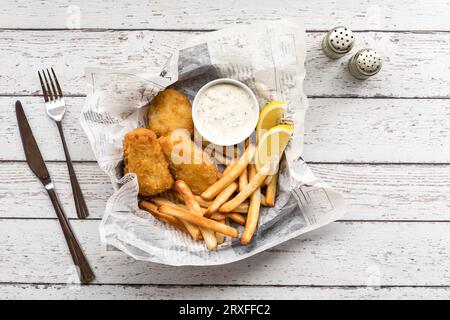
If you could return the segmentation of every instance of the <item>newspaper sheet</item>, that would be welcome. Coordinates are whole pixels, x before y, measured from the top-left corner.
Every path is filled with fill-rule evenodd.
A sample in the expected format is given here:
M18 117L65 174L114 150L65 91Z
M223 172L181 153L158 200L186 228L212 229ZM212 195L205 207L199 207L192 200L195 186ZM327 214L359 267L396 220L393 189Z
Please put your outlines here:
M108 201L100 229L101 240L137 259L171 265L215 265L229 263L251 256L311 230L316 229L338 219L343 215L345 208L342 196L314 175L302 159L305 113L309 105L303 90L305 71L304 65L306 52L305 31L299 22L287 20L255 23L243 26L238 26L194 36L173 52L161 70L156 70L150 66L144 70L116 70L86 69L89 90L80 120L100 167L111 179L115 192ZM258 228L250 245L244 246L236 239L228 239L214 251L208 251L202 242L194 241L187 235L157 220L138 207L138 186L135 174L123 175L123 137L129 131L137 127L145 127L148 105L158 92L171 85L185 93L192 102L197 91L206 83L217 78L233 78L245 83L257 96L261 108L272 99L284 100L288 105L287 114L295 123L295 132L285 152L286 156L280 167L278 192L275 208L262 207ZM236 226L242 232L242 227Z

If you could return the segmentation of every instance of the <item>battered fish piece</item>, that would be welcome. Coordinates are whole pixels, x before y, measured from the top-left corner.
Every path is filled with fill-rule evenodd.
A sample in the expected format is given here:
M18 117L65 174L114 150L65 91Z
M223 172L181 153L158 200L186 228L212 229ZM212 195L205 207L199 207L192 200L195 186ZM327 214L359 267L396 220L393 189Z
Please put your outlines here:
M190 102L186 96L180 92L172 88L168 88L158 93L158 95L152 100L148 112L148 128L154 131L157 136L166 136L175 129L180 128L186 129L188 131L192 134L194 130L194 126L192 118L192 110Z
M166 161L160 145L154 132L148 129L142 128L138 128L126 133L124 141L124 162L125 166L124 173L134 173L138 176L139 192L142 196L152 196L172 188L174 181L169 171L168 164Z
M166 159L169 163L169 168L175 180L184 180L193 192L198 195L204 191L218 179L218 171L217 167L211 158L191 140L189 133L185 130L175 130L166 137L160 137L159 141Z

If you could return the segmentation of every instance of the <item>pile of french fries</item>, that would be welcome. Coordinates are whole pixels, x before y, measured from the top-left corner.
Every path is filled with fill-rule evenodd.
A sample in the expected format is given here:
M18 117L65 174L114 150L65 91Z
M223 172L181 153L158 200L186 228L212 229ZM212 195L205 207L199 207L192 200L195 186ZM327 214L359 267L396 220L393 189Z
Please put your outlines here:
M173 201L166 197L155 197L148 200L141 200L139 204L141 208L147 211L159 220L169 224L182 231L187 233L195 240L203 240L209 250L213 250L225 241L225 236L238 238L239 234L237 229L229 225L230 220L245 226L239 241L244 245L249 244L255 232L258 223L261 206L273 207L275 203L278 173L269 175L270 164L266 165L257 172L255 165L251 163L256 150L255 144L249 143L243 153L231 159L219 179L200 195L194 195L186 183L181 180L176 181L172 193L178 201ZM265 188L265 195L260 191Z

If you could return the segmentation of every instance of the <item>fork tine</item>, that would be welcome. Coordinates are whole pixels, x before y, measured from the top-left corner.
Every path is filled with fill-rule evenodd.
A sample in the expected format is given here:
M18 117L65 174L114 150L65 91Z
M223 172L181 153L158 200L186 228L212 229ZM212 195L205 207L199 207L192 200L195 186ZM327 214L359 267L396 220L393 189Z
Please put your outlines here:
M49 100L47 92L42 79L40 72L38 70L38 74L39 78L43 93L45 102L48 102Z
M56 91L53 79L48 69L46 69L52 89L53 94L55 99L59 98L58 97L58 92Z
M63 95L62 90L60 86L55 73L53 68L51 67L52 72L54 77L54 79L56 83L56 87L57 87L60 98L63 98Z
M46 71L42 70L42 74L43 74L47 90L48 90L48 93L50 100L53 100L54 98L52 94L52 92L48 83L47 76L46 78L45 72Z

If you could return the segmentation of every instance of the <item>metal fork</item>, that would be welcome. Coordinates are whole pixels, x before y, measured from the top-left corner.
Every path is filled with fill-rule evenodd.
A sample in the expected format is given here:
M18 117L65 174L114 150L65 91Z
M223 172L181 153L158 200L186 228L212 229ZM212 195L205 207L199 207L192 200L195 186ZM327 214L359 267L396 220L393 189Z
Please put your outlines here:
M44 97L46 110L49 117L50 117L56 122L62 142L69 173L71 184L77 215L79 218L84 219L89 215L87 207L82 193L73 167L71 159L64 136L62 125L62 119L66 109L64 97L59 83L53 68L51 68L53 79L48 69L46 69L48 75L46 75L44 70L42 70L43 79L40 72L38 70L38 74Z

